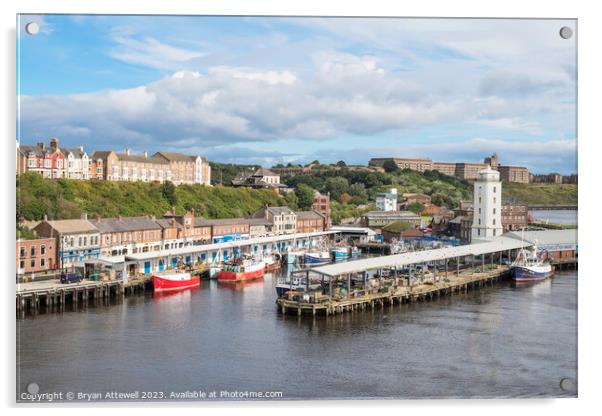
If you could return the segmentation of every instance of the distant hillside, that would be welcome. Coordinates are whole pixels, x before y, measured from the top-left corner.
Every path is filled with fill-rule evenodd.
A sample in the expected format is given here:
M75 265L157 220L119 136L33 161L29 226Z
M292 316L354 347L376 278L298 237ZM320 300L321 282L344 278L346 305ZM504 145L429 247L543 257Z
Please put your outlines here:
M50 219L78 218L86 211L91 218L97 215L104 217L150 215L161 216L174 205L179 214L194 207L196 214L209 218L224 218L250 215L264 205L283 205L283 198L271 191L217 186L211 187L200 185L183 185L176 187L170 184L163 184L134 182L90 181L79 181L64 179L56 180L44 179L39 174L29 173L17 178L17 220L41 220L46 213Z

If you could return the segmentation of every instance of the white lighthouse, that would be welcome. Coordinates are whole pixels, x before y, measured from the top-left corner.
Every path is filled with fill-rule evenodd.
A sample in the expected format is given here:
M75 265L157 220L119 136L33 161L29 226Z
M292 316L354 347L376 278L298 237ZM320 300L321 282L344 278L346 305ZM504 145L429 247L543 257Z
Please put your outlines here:
M473 209L473 222L471 236L471 241L480 240L490 240L501 235L503 230L501 222L501 210L502 186L499 172L488 167L478 172L476 180L474 184Z

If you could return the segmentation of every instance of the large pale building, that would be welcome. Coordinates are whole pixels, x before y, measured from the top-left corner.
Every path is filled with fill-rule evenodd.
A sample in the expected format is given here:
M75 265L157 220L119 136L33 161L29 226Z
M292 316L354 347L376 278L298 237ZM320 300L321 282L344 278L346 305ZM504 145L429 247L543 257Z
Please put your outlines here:
M189 156L181 153L173 152L165 152L161 151L154 154L153 157L157 158L161 158L168 162L172 177L171 181L176 185L187 184L201 184L210 185L210 167L207 159L199 156Z
M95 160L101 159L104 165L104 179L115 181L130 181L157 182L172 181L172 173L170 169L168 161L163 158L157 157L149 157L146 152L142 155L135 155L130 153L129 149L125 149L124 153L117 153L113 151L97 151L91 156Z
M502 183L500 180L500 173L487 165L487 168L478 172L474 185L473 204L473 221L471 235L471 241L480 240L488 240L501 235L503 230L502 226L501 213Z

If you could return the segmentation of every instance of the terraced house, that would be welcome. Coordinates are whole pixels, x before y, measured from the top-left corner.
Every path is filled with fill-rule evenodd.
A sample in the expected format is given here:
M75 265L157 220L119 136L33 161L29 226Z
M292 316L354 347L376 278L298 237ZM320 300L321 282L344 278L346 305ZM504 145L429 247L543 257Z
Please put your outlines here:
M65 148L61 150L65 156L66 170L66 178L71 179L87 180L90 178L89 165L89 158L86 152L84 151L83 146L75 148Z
M80 219L54 220L42 220L34 229L38 236L48 238L53 238L56 240L58 268L67 268L80 264L86 260L97 258L100 253L100 230L88 221L85 215Z
M50 140L50 146L46 147L43 141L34 146L30 145L21 145L17 141L16 164L17 175L27 172L35 172L40 174L46 178L56 179L65 177L65 156L59 147L58 139L54 138Z
M268 232L275 234L291 234L296 232L297 224L297 217L294 211L284 205L280 207L264 207L257 211L253 216L253 218L263 218L270 223Z
M151 217L144 216L138 217L120 217L114 218L97 218L90 223L99 230L100 236L100 249L103 255L110 256L133 254L151 251L157 251L161 249L162 241L162 227Z

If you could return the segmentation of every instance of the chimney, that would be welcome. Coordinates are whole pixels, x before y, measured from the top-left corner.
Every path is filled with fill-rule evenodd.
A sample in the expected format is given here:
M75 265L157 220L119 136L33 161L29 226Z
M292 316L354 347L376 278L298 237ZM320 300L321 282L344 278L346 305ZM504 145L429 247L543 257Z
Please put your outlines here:
M148 158L148 152L145 150L143 154L145 158Z
M45 144L42 142L38 142L37 144L38 148L40 148L42 150L46 149L45 148Z
M267 220L269 219L268 206L266 203L265 210L265 219Z
M100 215L97 215L96 218L97 223L100 223L101 218Z
M81 219L85 220L89 219L88 218L87 212L85 212L81 214Z
M46 214L44 214L44 218L43 216L44 221L48 221L48 215Z
M84 146L82 145L80 145L79 148L82 153L84 152Z
M124 154L128 156L130 155L130 150L129 148L125 148L124 150Z
M58 149L58 139L53 137L50 141L50 147L53 149Z
M123 218L122 215L118 215L118 217L117 217L120 222Z

